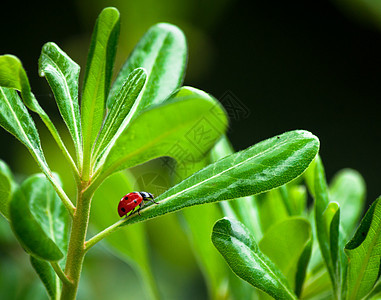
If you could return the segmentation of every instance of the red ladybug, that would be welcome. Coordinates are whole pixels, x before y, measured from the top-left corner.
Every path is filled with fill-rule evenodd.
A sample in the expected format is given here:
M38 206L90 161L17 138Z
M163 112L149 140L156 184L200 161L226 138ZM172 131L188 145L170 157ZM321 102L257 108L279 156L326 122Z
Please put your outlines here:
M127 216L128 216L137 211L140 215L139 210L145 205L144 201L150 201L156 204L158 204L158 203L154 201L154 197L151 193L143 192L133 192L124 196L120 201L118 207L118 213L120 217Z

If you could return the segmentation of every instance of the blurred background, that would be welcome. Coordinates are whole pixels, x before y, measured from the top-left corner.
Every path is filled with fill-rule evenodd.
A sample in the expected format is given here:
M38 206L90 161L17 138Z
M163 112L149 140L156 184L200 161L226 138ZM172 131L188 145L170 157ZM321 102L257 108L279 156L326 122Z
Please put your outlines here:
M152 0L130 1L123 0L117 1L84 0L80 1L14 1L10 4L3 3L0 12L1 37L0 44L0 54L14 54L22 61L27 72L32 88L40 103L52 117L59 119L59 115L51 92L45 80L38 76L38 60L41 48L48 41L54 41L76 62L84 67L91 34L95 20L101 9L107 6L116 6L121 14L121 32L115 72L119 69L138 40L150 26L158 22L169 22L178 26L185 32L189 47L188 70L184 84L196 87L210 93L223 103L231 119L228 135L236 151L244 149L264 139L292 129L306 129L318 136L321 142L321 154L326 170L328 181L340 169L348 167L356 169L364 176L368 190L367 203L373 202L381 192L380 180L381 162L379 153L381 148L381 109L378 104L381 91L381 6L378 1L338 0L313 2L309 1L274 2L262 1L252 1L250 6L244 0L198 1ZM0 158L6 161L14 172L21 177L38 171L26 150L12 137L1 129L0 134ZM0 275L0 299L22 299L25 295L19 287L7 298L1 297L2 288L8 284L4 279L10 274L21 272L17 265L24 265L25 259L16 255L21 249L1 250L12 245L11 236L5 233L1 235L0 253L1 257L0 271L2 275L9 264L13 266L7 276ZM131 283L136 281L133 275L120 269L118 261L100 251L111 262L97 261L96 256L88 258L111 269L115 267L120 273L112 271L114 279L119 274ZM42 139L49 160L54 162L56 148L50 146L44 126L39 126ZM198 269L194 268L192 277L196 278L187 288L192 289L192 284L196 285L202 296L205 291ZM184 264L192 265L191 254L184 245ZM33 291L25 281L24 291ZM35 276L30 269L32 287ZM18 259L9 260L11 252ZM34 114L35 123L41 124ZM84 271L91 272L93 265ZM123 264L120 268L129 268Z

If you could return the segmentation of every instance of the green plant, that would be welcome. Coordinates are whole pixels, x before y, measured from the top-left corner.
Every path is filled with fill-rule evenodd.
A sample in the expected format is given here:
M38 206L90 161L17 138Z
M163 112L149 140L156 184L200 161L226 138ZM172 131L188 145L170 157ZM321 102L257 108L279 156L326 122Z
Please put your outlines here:
M227 117L221 105L210 95L191 87L180 87L183 80L187 53L185 38L178 28L169 24L156 24L145 34L128 59L111 85L114 61L119 32L119 12L113 8L106 8L101 13L95 25L85 71L80 106L78 99L78 83L80 67L54 43L48 43L43 46L39 62L39 73L46 78L52 90L60 112L72 139L75 157L68 149L52 121L39 104L31 90L26 73L18 59L11 55L0 56L0 125L25 145L43 173L34 175L21 182L16 182L9 168L3 161L0 165L0 212L8 221L16 237L30 257L31 262L51 298L74 299L77 293L84 257L94 245L111 234L123 234L122 228L192 206L262 193L283 185L301 175L317 155L319 144L318 139L307 131L291 131L261 142L241 152L230 155L209 165L180 182L156 198L159 205L148 205L141 211L141 215L135 214L117 221L116 207L121 195L116 199L102 193L110 182L121 182L126 192L130 192L128 175L121 171L159 157L170 156L180 163L184 160L172 149L174 145L187 150L195 161L204 161L212 147L225 131L227 126ZM61 184L58 174L53 173L44 155L37 129L26 108L38 114L62 152L73 175L77 190L76 199L70 199ZM151 297L158 297L144 252L143 227L134 227L135 234L123 239L108 239L112 246L123 250L138 267L144 278L151 282ZM87 239L90 214L94 192L98 198L98 208L95 212L95 226L109 226ZM188 134L198 126L208 132L208 141L194 146L195 141ZM111 213L108 209L110 202L114 207Z
M217 221L213 227L212 240L214 245L222 255L234 273L258 289L246 289L246 297L250 297L254 294L261 298L267 299L266 293L277 299L379 299L380 243L380 225L379 198L371 205L354 234L365 203L365 185L360 173L350 169L344 169L336 175L328 187L326 181L322 161L318 156L301 178L279 188L252 198L246 203L253 214L242 214L241 205L236 202L223 203L226 217ZM212 150L214 159L230 154L232 149L225 139ZM307 208L307 196L305 184L315 202ZM254 225L250 216L259 215L259 223ZM354 233L353 239L348 238Z

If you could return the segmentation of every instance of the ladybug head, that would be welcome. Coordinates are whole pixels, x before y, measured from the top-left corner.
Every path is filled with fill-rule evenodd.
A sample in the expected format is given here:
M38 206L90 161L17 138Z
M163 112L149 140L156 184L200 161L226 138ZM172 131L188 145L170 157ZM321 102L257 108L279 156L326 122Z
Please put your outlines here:
M120 217L122 217L127 214L128 211L126 205L127 207L127 201L123 199L119 202L118 207L118 213Z

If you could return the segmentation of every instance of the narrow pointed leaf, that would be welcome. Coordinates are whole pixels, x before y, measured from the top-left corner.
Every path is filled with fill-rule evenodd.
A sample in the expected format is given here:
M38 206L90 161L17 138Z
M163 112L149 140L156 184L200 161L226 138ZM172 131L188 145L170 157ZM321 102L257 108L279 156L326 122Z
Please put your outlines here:
M59 279L51 266L47 261L36 258L37 257L30 256L30 260L32 265L42 282L47 292L50 297L50 299L57 299L59 287L60 287Z
M311 257L313 240L311 235L311 238L306 244L301 255L300 256L297 265L297 269L295 277L295 286L294 290L296 294L299 298L302 292L303 288L303 287L307 273L307 269L309 261Z
M14 194L10 204L10 215L11 225L14 232L19 241L27 252L36 257L44 260L55 261L62 259L67 247L68 235L68 217L67 212L51 184L42 174L36 174L24 181Z
M0 161L0 214L2 214L9 222L9 202L11 201L12 195L16 187L16 184L14 180L13 175L6 163L1 160Z
M210 165L199 171L157 197L160 205L151 205L146 209L142 210L141 215L133 215L125 220L124 225L141 221L195 205L233 199L261 193L280 186L296 178L305 170L317 154L319 147L319 140L309 132L297 130L285 133L261 142L243 151L228 156Z
M68 128L74 142L75 147L78 154L82 151L81 146L82 139L78 98L78 83L80 68L73 60L54 43L46 43L42 49L39 61L39 70L40 76L45 76L53 92L60 112Z
M125 128L112 147L103 167L101 177L105 177L114 172L137 165L157 157L168 156L175 158L180 163L184 158L193 161L199 160L213 145L225 130L227 126L227 117L221 105L213 98L207 94L194 88L184 87L170 97L165 103L147 110L133 120L129 126Z
M289 218L271 227L265 234L258 245L262 253L266 255L279 269L287 279L291 288L295 289L296 284L295 283L298 262L306 246L311 239L311 227L308 221L302 218L296 217Z
M137 112L147 107L152 104L158 104L165 100L168 96L180 86L184 78L187 56L187 47L184 35L180 29L173 25L165 23L160 23L151 27L141 39L120 71L112 87L107 104L109 108L112 106L118 92L129 74L135 69L141 67L148 72L147 83L142 93L142 98Z
M114 137L116 140L116 133L122 128L120 128L124 122L132 107L136 105L135 102L139 102L139 95L145 83L147 75L144 69L139 68L132 71L125 81L118 93L115 101L107 114L105 121L94 148L95 153L94 156L96 158L98 153L102 152ZM131 119L130 117L126 124Z
M81 117L83 133L84 155L85 159L90 157L90 152L101 127L103 121L105 109L105 102L108 96L114 63L120 24L119 23L119 12L114 8L105 8L98 17L93 34L86 67L81 106Z
M241 278L257 288L277 299L297 299L296 295L292 291L286 279L278 268L273 264L269 258L262 253L247 228L239 222L225 218L218 221L213 227L212 238L213 243L225 259L233 271Z
M371 291L378 278L379 274L381 255L381 202L379 197L368 210L366 214L363 218L360 225L351 241L349 241L345 247L345 253L349 260L348 264L347 283L347 299L361 299Z
M337 270L332 259L331 253L332 247L330 239L330 227L332 219L333 214L327 214L327 209L329 204L328 191L323 165L320 158L316 160L316 164L314 172L314 187L315 209L315 220L317 236L321 252L328 270L335 293L339 290L340 279L338 276ZM334 255L337 257L337 254ZM337 245L335 248L337 249Z
M345 169L336 174L329 186L330 200L339 203L341 212L340 218L343 230L348 234L352 234L361 217L365 204L365 199L366 189L364 180L361 175L357 171L349 169Z

